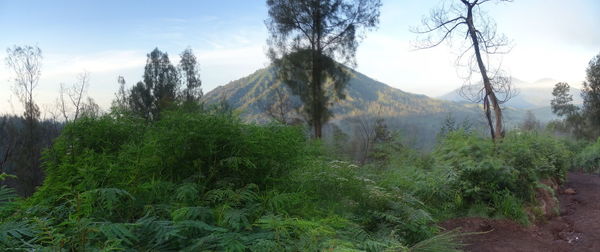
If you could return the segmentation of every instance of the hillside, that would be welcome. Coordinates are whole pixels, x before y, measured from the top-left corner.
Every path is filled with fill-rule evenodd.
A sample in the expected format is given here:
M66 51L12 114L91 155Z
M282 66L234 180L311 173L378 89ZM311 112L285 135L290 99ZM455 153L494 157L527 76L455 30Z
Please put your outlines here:
M412 146L426 149L432 146L443 121L450 113L458 122L469 120L474 126L483 125L483 118L478 105L461 103L432 98L424 95L409 93L386 85L356 71L352 71L352 76L346 88L346 99L335 102L332 110L334 114L331 122L350 135L355 127L353 123L357 117L367 118L379 115L384 118L391 129L398 130ZM273 66L258 70L248 76L218 87L206 94L203 100L208 104L214 104L224 100L234 109L240 112L241 117L246 121L253 122L267 122L268 118L263 111L262 106L270 99L274 99L275 89L282 87L288 92L287 86L276 80ZM524 111L516 109L507 109L506 115L508 127L521 121ZM299 98L291 96L294 104L300 104ZM331 130L329 126L325 131Z

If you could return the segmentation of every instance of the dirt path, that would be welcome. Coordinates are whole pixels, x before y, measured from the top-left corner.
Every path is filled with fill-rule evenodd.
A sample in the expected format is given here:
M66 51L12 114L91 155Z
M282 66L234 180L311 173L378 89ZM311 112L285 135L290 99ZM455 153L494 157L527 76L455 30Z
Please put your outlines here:
M529 227L523 227L511 221L505 220L492 220L480 218L465 218L450 220L440 224L447 229L459 228L465 232L488 232L483 234L466 237L464 241L467 245L466 251L525 251L529 252L538 251L600 251L600 176L578 173L569 173L567 182L560 188L558 196L560 203L560 215L544 223ZM564 194L566 187L575 189L575 194Z

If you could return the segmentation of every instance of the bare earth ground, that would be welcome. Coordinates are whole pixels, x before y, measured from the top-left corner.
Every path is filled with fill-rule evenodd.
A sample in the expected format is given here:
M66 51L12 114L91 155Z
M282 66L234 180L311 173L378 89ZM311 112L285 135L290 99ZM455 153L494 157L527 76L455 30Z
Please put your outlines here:
M526 252L545 251L600 251L600 176L578 173L570 173L566 182L559 190L557 195L560 202L560 215L542 223L528 227L524 227L512 221L506 220L496 220L470 217L450 220L439 224L449 230L458 228L464 232L487 232L487 233L464 237L464 241L467 245L465 251L521 251ZM565 194L565 188L571 188L575 190L575 194Z

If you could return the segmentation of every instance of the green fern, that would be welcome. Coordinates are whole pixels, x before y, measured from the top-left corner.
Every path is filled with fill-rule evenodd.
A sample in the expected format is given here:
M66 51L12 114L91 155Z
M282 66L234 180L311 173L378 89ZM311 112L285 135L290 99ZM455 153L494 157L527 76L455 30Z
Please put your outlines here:
M17 196L16 191L12 188L3 185L1 186L0 187L0 208L4 206L9 202L14 200Z
M127 226L131 226L121 223L99 223L99 231L110 241L119 241L124 243L128 245L132 245L139 239L135 234L131 232L130 228Z
M82 193L82 197L93 203L94 202L98 202L101 207L111 212L118 206L119 202L126 200L133 200L134 198L130 193L122 189L116 188L100 188L91 190Z
M186 207L180 208L172 212L171 216L172 216L173 221L193 220L208 221L212 216L212 210L208 208L199 206L197 207Z
M18 248L22 249L29 248L33 247L32 242L34 243L37 232L33 229L32 225L26 222L20 221L16 222L12 221L8 221L0 224L0 244L5 248Z

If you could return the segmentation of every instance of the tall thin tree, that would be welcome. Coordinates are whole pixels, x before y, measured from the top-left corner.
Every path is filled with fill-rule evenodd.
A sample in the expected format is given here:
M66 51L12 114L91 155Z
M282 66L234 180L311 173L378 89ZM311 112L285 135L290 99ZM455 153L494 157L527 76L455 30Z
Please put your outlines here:
M182 98L185 103L195 103L199 102L203 94L201 88L201 82L199 72L199 68L196 57L193 52L189 47L180 54L180 60L178 68L181 80L184 88L182 92Z
M316 138L321 138L323 124L328 121L332 114L329 108L332 102L332 96L344 99L343 90L350 74L338 61L344 64L355 65L354 57L360 39L366 30L372 29L378 24L381 4L380 0L267 0L269 17L265 22L270 32L269 45L269 55L278 70L279 78L291 87L292 91L300 97L304 104L305 117L312 127ZM328 91L326 85L327 80L333 86L333 90Z
M34 191L35 187L41 184L43 175L40 169L40 156L41 150L39 134L39 126L40 110L34 100L34 90L38 85L41 74L42 52L40 48L36 46L15 46L7 49L6 63L12 71L14 75L14 80L13 91L24 107L24 127L22 135L21 145L23 149L19 150L18 170L16 171L18 179L20 183L22 195L30 196Z
M450 4L443 3L441 7L432 10L429 16L423 19L421 27L412 30L421 36L418 40L417 47L421 49L436 47L445 41L449 41L457 34L462 37L464 36L465 48L457 59L457 64L466 64L468 71L466 78L467 82L461 90L463 95L471 100L483 103L484 112L490 129L491 136L494 141L502 138L504 134L502 110L500 106L514 95L514 91L511 87L510 78L506 77L500 69L492 69L489 63L491 63L490 56L496 54L508 52L508 41L506 37L497 33L495 23L481 11L481 5L488 2L512 2L512 0L452 0ZM471 84L472 74L479 72L482 84Z

